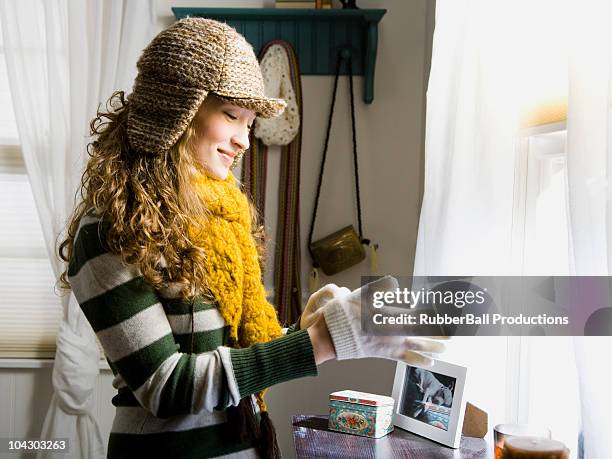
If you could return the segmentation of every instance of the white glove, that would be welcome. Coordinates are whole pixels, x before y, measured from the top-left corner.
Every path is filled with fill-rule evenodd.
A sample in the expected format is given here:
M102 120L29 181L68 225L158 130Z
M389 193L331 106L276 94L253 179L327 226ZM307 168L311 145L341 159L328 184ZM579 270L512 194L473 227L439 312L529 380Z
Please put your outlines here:
M317 318L321 315L323 311L322 309L330 300L344 296L350 293L349 289L345 287L339 287L332 283L325 285L310 296L300 318L300 329L305 329L315 322Z
M389 275L378 280L370 283L344 296L329 301L323 309L325 320L336 351L336 358L340 360L373 357L402 361L412 365L425 366L433 365L434 359L428 354L444 352L445 346L438 338L395 336L385 336L367 335L362 331L361 318L361 304L362 290L371 288L377 291L392 291L398 288L398 281Z

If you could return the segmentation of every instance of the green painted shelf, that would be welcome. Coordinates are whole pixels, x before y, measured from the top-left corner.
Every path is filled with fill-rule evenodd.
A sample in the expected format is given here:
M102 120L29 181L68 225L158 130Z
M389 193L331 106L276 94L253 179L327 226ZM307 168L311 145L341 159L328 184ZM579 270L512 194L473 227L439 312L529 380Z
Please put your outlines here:
M334 75L338 51L349 50L353 60L353 74L365 76L363 100L368 104L374 100L374 81L378 36L378 23L387 11L383 9L286 9L264 8L207 8L173 7L172 11L177 19L188 17L204 17L223 21L236 28L252 45L256 53L270 40L281 39L290 42L296 51L302 75ZM340 74L348 74L344 65Z

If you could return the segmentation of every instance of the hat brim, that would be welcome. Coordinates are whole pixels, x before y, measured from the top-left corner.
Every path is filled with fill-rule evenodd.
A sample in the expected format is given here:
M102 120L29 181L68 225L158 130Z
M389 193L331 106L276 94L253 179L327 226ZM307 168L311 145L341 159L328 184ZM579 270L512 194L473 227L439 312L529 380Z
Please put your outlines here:
M278 116L283 113L287 105L283 99L271 98L242 98L230 97L215 93L213 94L220 99L237 106L255 111L257 115L263 118L273 118Z

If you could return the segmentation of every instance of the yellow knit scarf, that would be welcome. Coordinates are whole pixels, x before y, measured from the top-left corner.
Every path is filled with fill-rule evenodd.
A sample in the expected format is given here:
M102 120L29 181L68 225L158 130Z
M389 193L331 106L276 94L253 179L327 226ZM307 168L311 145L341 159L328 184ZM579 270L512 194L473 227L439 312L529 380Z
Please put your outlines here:
M282 332L275 309L266 299L256 245L251 232L251 213L247 197L239 189L231 172L225 180L216 179L200 172L195 182L195 189L201 196L210 212L210 216L203 226L203 230L190 229L190 236L193 242L204 249L207 257L206 269L208 285L217 302L220 313L230 328L230 339L240 347L247 347L256 343L269 341L281 336ZM262 392L256 396L261 410L266 410Z

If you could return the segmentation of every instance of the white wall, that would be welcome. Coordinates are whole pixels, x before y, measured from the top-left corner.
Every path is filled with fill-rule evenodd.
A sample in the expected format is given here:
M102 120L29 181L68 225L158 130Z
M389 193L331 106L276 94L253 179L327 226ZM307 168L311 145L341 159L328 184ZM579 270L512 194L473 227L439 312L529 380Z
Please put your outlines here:
M373 105L362 103L362 78L356 78L356 111L364 225L365 236L380 244L379 263L381 272L407 276L412 272L422 184L425 88L434 8L434 0L358 0L361 8L384 8L388 10L379 27L379 40ZM307 378L279 385L270 390L267 399L285 457L293 457L290 416L296 413L314 414L326 413L329 393L343 388L386 394L391 393L395 364L387 361L363 360L347 362L332 362L321 366L317 379ZM315 238L323 236L357 220L354 202L350 121L348 110L348 81L343 77L340 83L336 115L330 146ZM333 81L333 76L307 76L302 78L304 110L304 128L302 152L301 202L302 272L305 286L310 267L306 245ZM0 370L0 403L4 416L0 416L0 436L38 436L51 395L51 369ZM201 6L258 7L267 4L269 0L215 1L158 0L159 28L172 23L171 6ZM97 391L96 411L104 436L108 435L114 411L109 401L113 394L110 375L100 375ZM275 234L278 152L271 150L268 183L267 224L271 237ZM368 264L365 262L331 278L322 277L322 283L331 282L353 288L359 285L361 275L369 275Z

